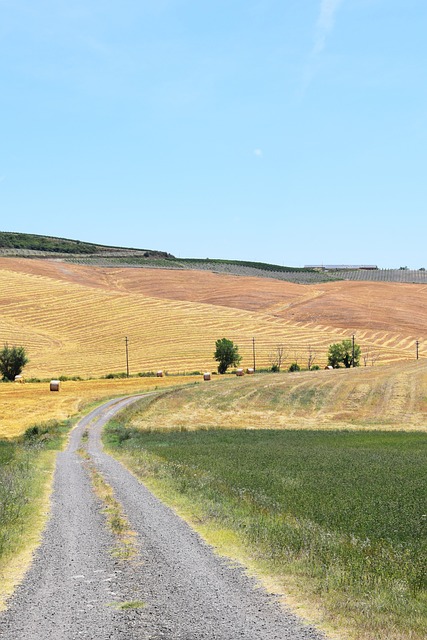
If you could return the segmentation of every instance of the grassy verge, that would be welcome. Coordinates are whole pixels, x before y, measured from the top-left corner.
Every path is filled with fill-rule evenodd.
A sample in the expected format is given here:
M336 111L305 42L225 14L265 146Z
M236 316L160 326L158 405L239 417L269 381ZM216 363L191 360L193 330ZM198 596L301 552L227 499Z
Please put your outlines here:
M286 589L290 583L300 602L315 602L321 609L325 627L343 629L348 637L376 639L425 639L427 632L427 607L426 544L427 510L426 502L427 436L421 433L350 432L226 430L145 432L113 423L108 427L105 438L110 449L123 458L127 465L172 504L182 507L212 541L218 540L218 531L231 540L260 572L273 578Z
M53 421L28 428L24 435L13 440L0 440L0 610L4 607L5 600L12 592L14 587L22 576L31 557L31 553L38 544L43 526L49 509L49 497L55 463L56 452L62 445L64 438L70 427L69 421L59 422Z

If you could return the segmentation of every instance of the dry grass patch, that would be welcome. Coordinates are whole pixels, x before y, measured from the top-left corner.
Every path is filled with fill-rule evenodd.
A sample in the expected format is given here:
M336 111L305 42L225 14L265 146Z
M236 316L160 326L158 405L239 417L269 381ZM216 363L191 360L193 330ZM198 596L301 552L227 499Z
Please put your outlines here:
M419 361L414 363L390 365L384 367L344 370L306 372L289 374L268 374L226 379L220 386L207 384L175 391L167 396L146 399L128 410L130 426L145 430L194 430L202 428L299 429L350 429L371 428L398 430L405 429L427 431L427 363Z
M200 377L179 376L164 378L139 378L79 381L66 381L61 383L60 392L50 392L48 383L34 383L20 384L8 383L0 384L0 438L12 438L21 434L30 426L54 419L63 420L80 412L85 406L118 396L148 392L157 389L161 390L172 386L185 384L200 380Z

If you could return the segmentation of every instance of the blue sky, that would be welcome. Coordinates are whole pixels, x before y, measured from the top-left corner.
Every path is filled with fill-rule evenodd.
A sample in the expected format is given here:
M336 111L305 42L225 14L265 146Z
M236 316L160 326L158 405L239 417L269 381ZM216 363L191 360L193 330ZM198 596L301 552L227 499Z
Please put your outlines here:
M182 257L234 258L297 265L317 263L372 263L384 267L427 267L426 251L427 153L427 2L421 0L51 0L0 0L0 230L45 234L116 245L165 250Z

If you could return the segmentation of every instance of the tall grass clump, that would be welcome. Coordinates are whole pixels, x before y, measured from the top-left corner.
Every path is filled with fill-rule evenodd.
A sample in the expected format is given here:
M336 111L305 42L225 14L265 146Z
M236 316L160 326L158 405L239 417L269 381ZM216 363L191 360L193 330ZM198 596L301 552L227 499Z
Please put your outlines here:
M427 506L426 502L427 456L427 434L413 432L295 431L221 430L160 432L152 431L148 433L112 424L105 435L109 446L125 455L127 463L143 477L156 479L170 496L185 496L205 521L234 531L261 565L284 582L292 575L302 591L323 604L331 618L342 620L358 629L359 637L380 638L423 638L427 632Z
M18 452L16 445L6 442L0 441L0 558L15 545L16 537L14 533L28 501L27 493L28 491L28 485L31 481L32 469L28 455Z
M46 482L46 472L47 454L56 450L61 444L63 436L69 430L69 422L52 421L30 427L21 438L10 440L0 440L0 569L11 554L25 546L25 537L31 527L33 520L38 517L37 506ZM51 467L53 470L53 459L51 455L52 461Z

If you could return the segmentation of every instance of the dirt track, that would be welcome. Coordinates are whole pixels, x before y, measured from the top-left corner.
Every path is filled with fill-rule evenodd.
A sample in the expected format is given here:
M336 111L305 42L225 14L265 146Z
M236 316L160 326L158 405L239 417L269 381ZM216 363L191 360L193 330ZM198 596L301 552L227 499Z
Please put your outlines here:
M286 640L320 640L321 634L303 625L292 615L282 609L274 596L269 595L239 568L218 557L185 523L159 501L119 463L103 452L100 445L100 432L106 421L135 398L107 402L83 419L72 433L67 451L59 453L52 502L52 513L40 547L25 580L10 600L8 610L0 615L0 638L10 640L138 639L199 640ZM85 463L77 451L81 444L82 433L90 425L88 451L96 466L111 485L137 535L138 556L130 560L116 560L110 553L116 542L106 526L101 503L94 495ZM143 608L119 610L119 606L132 601L145 602Z

